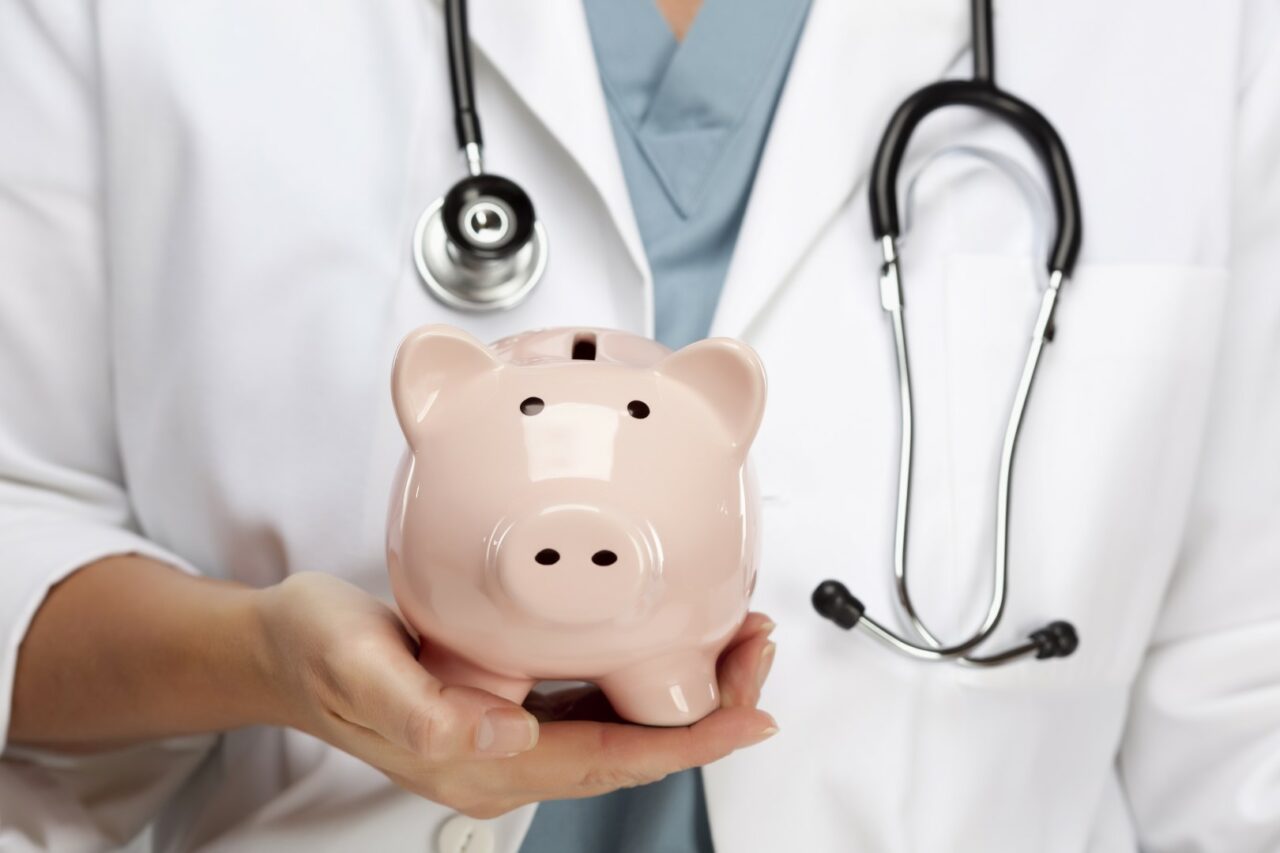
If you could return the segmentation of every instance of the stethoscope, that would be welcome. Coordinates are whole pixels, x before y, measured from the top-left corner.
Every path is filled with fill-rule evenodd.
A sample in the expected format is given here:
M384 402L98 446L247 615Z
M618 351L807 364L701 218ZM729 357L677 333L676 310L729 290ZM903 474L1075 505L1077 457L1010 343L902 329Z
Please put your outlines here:
M1040 660L1071 655L1078 645L1077 633L1070 623L1056 620L1031 633L1024 642L989 656L974 654L995 632L1005 611L1007 597L1009 501L1013 463L1024 412L1045 343L1053 339L1053 317L1060 289L1070 276L1080 249L1082 224L1078 194L1066 147L1050 122L1033 107L995 85L991 0L970 0L974 71L972 80L947 80L927 85L907 98L893 114L879 145L870 180L871 224L884 256L880 276L880 300L891 319L899 384L901 434L894 544L894 572L898 600L916 639L905 638L866 614L864 605L838 580L826 580L813 591L812 602L818 613L846 630L857 627L901 653L922 661L958 661L969 665L994 666L1033 656ZM903 315L902 283L897 243L900 233L897 192L898 174L912 132L927 115L941 108L958 105L976 107L1007 123L1028 139L1049 175L1058 230L1047 263L1049 275L1004 435L997 486L995 546L991 593L986 613L978 629L962 642L946 644L925 626L911 598L907 577L906 550L910 499L913 421L911 381ZM517 305L535 287L545 268L548 242L527 195L514 181L484 173L479 123L472 82L465 0L445 0L444 7L456 134L470 173L423 212L412 243L417 267L427 291L451 308L472 311L502 310Z
M482 137L474 93L466 1L445 0L444 8L455 131L459 148L465 157L468 175L456 183L445 195L428 206L419 219L413 238L413 257L423 285L432 296L453 309L475 312L499 311L515 307L527 297L541 279L547 263L548 243L545 230L538 220L528 194L514 181L484 171Z

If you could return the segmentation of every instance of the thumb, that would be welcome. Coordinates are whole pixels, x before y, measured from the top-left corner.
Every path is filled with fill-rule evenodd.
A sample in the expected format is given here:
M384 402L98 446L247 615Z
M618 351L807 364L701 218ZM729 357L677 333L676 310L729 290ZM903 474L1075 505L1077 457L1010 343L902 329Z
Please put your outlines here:
M434 719L426 724L435 731L420 733L431 756L447 755L454 758L477 757L504 757L532 750L539 740L539 724L535 716L520 706L480 689L457 686L440 686L438 693L439 701Z
M366 724L387 740L433 762L463 759L507 756L532 749L538 741L539 727L536 718L518 705L486 691L474 688L443 685L413 658L407 656L391 666L369 668L378 673L371 690L363 695L359 711Z

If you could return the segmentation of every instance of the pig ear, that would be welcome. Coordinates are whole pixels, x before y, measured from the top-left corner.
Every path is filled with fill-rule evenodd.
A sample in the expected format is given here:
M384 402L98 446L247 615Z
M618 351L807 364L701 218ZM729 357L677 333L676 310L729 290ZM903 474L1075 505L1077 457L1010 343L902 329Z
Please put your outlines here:
M693 389L710 404L727 430L734 447L745 453L755 436L762 418L766 395L766 377L761 361L754 351L743 343L727 338L712 338L689 345L668 356L657 365L658 372Z
M448 386L501 368L502 364L483 344L461 330L445 325L427 325L409 334L400 345L395 357L392 375L392 395L398 419L405 435L412 443L413 435L442 390Z

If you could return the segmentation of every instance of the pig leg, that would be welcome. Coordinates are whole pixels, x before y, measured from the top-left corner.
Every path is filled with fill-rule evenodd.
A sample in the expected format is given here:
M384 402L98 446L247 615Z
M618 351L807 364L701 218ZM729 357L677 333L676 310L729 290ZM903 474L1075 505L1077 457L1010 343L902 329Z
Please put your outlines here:
M424 641L418 656L419 661L434 677L447 686L465 686L484 690L518 704L522 703L536 682L532 679L503 676L475 665L447 649Z
M692 724L719 707L720 699L715 664L715 656L700 652L684 652L643 661L599 679L597 683L619 715L635 723L658 726L682 726Z

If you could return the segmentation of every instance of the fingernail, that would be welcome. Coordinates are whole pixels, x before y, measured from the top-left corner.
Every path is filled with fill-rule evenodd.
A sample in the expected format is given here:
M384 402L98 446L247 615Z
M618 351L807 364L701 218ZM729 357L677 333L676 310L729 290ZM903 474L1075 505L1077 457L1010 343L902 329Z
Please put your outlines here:
M760 661L757 672L757 690L762 688L772 667L776 650L776 643L770 642L765 645L762 651Z
M779 727L770 715L770 725L760 731L753 742L753 744L763 742L778 733Z
M772 621L766 621L761 626L760 630L767 638L777 627L776 623Z
M537 741L538 727L535 717L522 710L514 708L496 708L485 712L477 725L475 743L477 750L484 753L511 754L526 751L533 748Z

